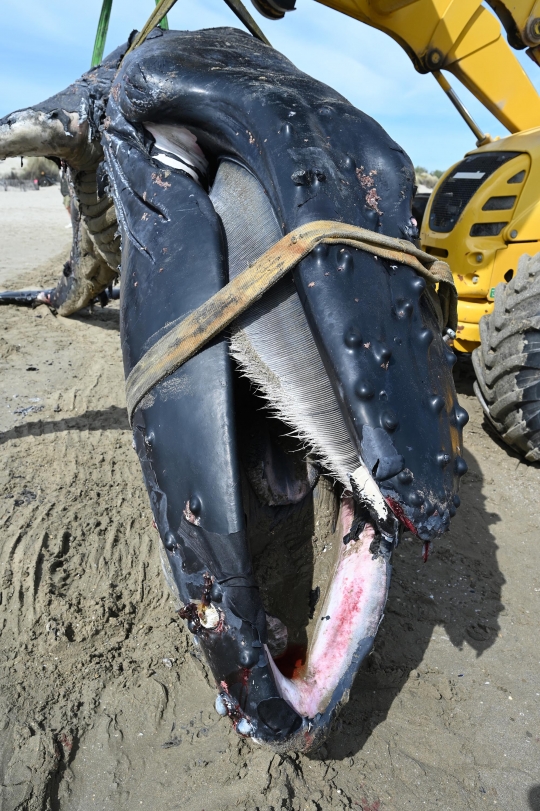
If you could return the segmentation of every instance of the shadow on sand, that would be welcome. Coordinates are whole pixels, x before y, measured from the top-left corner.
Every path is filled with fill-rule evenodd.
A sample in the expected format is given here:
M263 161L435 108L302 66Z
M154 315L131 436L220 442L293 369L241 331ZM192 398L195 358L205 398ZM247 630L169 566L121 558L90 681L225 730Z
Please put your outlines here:
M411 673L422 663L435 628L440 628L455 648L462 649L465 643L474 649L478 657L496 643L500 629L498 618L504 607L500 600L505 580L498 566L496 554L498 548L490 528L501 520L499 516L486 510L483 492L483 476L476 458L465 448L465 457L470 470L462 482L460 494L462 503L448 534L434 543L434 550L424 568L420 554L421 543L410 536L395 550L393 576L385 616L375 643L374 652L363 664L353 685L349 702L338 717L336 728L317 757L339 759L350 757L362 750L375 728L385 720L394 701L399 696ZM540 811L540 789L531 789L529 800L531 810ZM469 386L465 380L466 390L458 382L458 391L469 393Z
M528 804L531 811L540 811L540 784L531 788L528 793Z
M16 426L0 434L0 446L13 440L31 436L37 437L49 434L73 430L83 431L112 430L128 430L129 426L126 409L118 406L112 406L102 410L89 410L79 415L63 419L59 418L55 420L37 420Z
M120 328L120 313L118 308L94 306L93 308L85 308L69 318L72 321L87 324L108 330L119 332Z

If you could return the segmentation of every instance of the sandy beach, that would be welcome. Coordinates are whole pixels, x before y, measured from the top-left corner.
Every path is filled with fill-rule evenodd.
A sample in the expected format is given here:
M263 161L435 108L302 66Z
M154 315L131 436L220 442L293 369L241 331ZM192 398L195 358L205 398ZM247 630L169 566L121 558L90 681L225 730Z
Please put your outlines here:
M6 192L0 184L0 286L4 286L11 282L12 278L35 268L60 252L69 250L71 235L70 217L64 207L58 186L45 187L37 191L33 190L23 191L11 186ZM37 229L34 223L39 223Z
M55 317L45 306L34 309L0 308L0 730L0 811L272 811L334 811L434 811L540 811L540 547L538 511L540 468L525 464L488 432L467 373L458 382L461 401L472 417L465 431L465 456L470 469L461 489L462 504L449 533L437 542L427 564L422 563L420 542L409 539L398 548L387 610L373 652L363 666L335 730L319 754L280 756L243 740L213 710L215 691L205 665L178 617L161 575L156 533L126 417L116 305L68 318ZM15 288L53 285L67 256L70 234L58 187L35 192L1 191L0 285Z

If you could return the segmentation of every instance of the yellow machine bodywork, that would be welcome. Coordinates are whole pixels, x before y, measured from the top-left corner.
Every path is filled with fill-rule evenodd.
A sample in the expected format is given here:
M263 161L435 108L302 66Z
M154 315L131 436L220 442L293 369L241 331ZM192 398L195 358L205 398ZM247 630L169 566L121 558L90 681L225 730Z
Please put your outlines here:
M454 345L457 350L469 353L480 344L479 321L482 316L492 311L495 287L501 282L508 282L516 272L518 259L524 252L531 255L540 251L540 97L510 47L524 49L540 65L540 0L487 0L497 16L482 5L481 0L318 0L324 4L388 34L405 49L419 72L432 73L449 95L455 97L441 71L449 71L470 90L512 135L493 142L489 136L478 137L477 148L444 174L431 195L421 228L421 242L423 250L446 259L452 268L459 296L457 333ZM476 178L476 188L463 206L463 199L469 195L468 178L455 177L472 167ZM444 216L457 205L458 212L455 223L444 225ZM501 21L506 29L508 44L501 28ZM503 159L507 153L515 153L511 158Z
M431 196L424 217L421 233L422 248L430 253L443 258L450 264L459 296L457 335L453 345L460 351L469 353L480 343L479 322L482 316L492 311L495 287L502 282L508 282L516 273L518 261L522 254L533 255L540 251L540 128L503 138L469 153L466 157L510 153L516 154L493 171L481 184L459 216L455 225L447 232L433 229L432 222L437 220L434 210L445 206L444 193L447 179L458 173L465 161L460 161L443 175Z

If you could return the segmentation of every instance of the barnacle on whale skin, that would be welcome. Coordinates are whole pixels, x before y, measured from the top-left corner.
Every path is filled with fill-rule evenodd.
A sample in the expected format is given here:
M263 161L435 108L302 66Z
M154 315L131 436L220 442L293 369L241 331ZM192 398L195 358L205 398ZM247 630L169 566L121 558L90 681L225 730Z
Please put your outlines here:
M224 333L152 389L133 414L133 437L161 541L164 567L180 613L207 659L217 685L216 711L229 717L238 733L281 751L315 749L324 738L365 656L370 652L383 613L390 580L392 551L405 528L428 544L447 529L459 503L457 488L466 466L462 456L462 429L468 417L457 403L451 368L455 358L442 339L433 288L410 267L341 243L319 245ZM46 153L68 163L84 226L99 268L85 287L75 243L71 281L61 282L49 299L66 313L84 305L121 263L121 338L125 376L160 338L295 228L317 220L335 220L411 241L416 231L410 215L415 172L408 157L378 124L329 87L304 74L276 50L233 28L186 32L156 30L120 63L125 46L53 99L0 120L0 155Z

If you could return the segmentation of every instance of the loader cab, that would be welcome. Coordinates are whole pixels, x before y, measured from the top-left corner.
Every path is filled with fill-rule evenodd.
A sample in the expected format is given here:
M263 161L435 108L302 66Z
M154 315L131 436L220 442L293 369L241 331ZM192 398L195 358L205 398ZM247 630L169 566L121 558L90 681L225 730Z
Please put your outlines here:
M540 203L538 196L540 177L540 129L533 129L498 140L469 153L443 175L427 201L421 229L421 246L429 253L448 262L452 271L459 297L457 334L454 345L459 352L470 353L480 344L479 320L493 310L495 287L501 283L508 283L515 274L519 258L525 253L533 254L539 251L540 223Z

